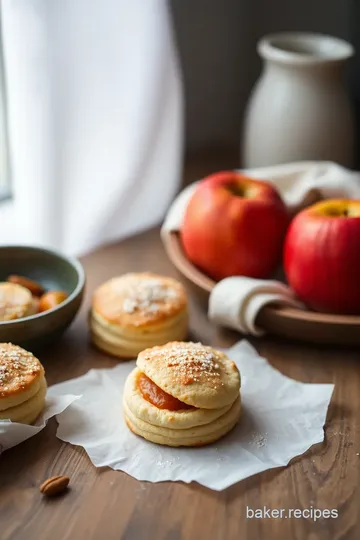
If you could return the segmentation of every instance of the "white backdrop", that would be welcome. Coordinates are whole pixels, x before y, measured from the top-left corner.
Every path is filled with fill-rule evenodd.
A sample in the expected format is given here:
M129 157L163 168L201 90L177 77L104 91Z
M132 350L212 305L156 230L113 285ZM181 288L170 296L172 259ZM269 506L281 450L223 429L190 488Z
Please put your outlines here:
M81 254L102 243L126 236L159 222L175 193L180 179L182 155L183 113L182 91L167 4L162 0L2 0L2 24L12 173L13 201L0 203L0 242L40 244L59 248L70 254Z

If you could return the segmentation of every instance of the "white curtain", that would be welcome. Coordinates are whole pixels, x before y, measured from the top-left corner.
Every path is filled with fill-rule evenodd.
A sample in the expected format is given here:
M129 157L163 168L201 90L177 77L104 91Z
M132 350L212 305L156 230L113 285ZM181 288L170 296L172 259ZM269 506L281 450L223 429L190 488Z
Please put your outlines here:
M0 203L0 240L1 244L26 243L55 247L71 254L81 254L103 243L126 236L158 223L162 218L179 185L182 157L183 110L181 84L166 1L161 0L2 0L2 31L13 194L12 201Z

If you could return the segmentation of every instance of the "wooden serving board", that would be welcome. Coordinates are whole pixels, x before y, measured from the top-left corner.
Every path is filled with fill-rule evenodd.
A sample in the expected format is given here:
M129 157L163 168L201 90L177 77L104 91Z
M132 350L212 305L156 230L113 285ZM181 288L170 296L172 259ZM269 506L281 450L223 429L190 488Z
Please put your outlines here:
M275 305L268 305L261 309L255 323L269 333L294 340L316 343L331 344L360 345L360 316L349 316L326 314ZM188 279L204 291L210 293L216 282L203 273L187 259L183 250L178 232L169 232L163 239L166 251L174 266Z

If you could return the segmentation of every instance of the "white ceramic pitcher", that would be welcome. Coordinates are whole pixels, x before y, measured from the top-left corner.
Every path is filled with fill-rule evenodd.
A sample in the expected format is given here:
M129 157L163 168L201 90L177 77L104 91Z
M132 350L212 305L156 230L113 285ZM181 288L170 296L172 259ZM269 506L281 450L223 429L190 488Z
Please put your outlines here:
M242 166L248 168L304 160L331 160L350 167L354 164L354 114L343 80L344 65L354 52L353 47L343 40L319 34L297 33L281 33L264 37L258 44L258 52L264 60L264 68L250 98L246 112L242 142Z

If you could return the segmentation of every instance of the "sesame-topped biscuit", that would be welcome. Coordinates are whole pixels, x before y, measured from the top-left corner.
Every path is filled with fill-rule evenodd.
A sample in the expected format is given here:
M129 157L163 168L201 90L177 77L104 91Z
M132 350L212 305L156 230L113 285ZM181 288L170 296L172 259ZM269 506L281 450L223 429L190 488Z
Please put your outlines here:
M93 309L108 322L127 327L144 327L159 323L165 319L178 315L187 305L186 295L183 286L174 279L147 272L145 273L131 273L111 279L99 287L95 292L93 298Z
M182 285L174 279L147 272L142 273L130 273L123 276L114 278L101 285L94 293L89 321L92 340L97 347L120 358L136 356L143 349L168 342L172 340L185 338L188 330L188 314L186 293Z
M161 346L156 346L140 352L137 359L137 367L129 374L125 383L123 398L123 411L126 424L132 432L152 442L175 447L182 446L200 446L214 442L227 434L237 423L241 414L240 375L236 365L222 352L200 343L184 342L171 342Z
M18 346L8 343L0 343L0 420L4 419L24 423L32 423L40 413L44 406L46 391L46 383L44 369L40 362L33 354Z
M239 393L240 385L240 374L234 362L227 357L225 353L199 343L185 342L171 342L163 346L159 346L142 351L137 357L137 366L147 377L161 389L185 404L204 409L216 409L234 402Z
M33 354L18 346L8 343L0 343L0 411L26 400L37 392L40 387L41 380L44 376L44 369L40 362Z

